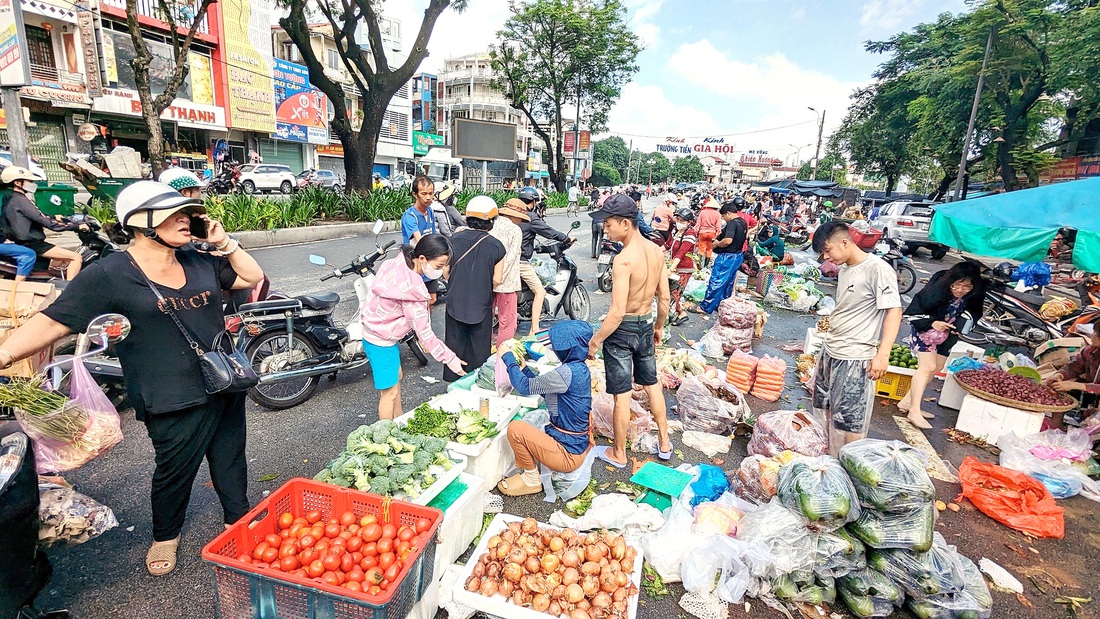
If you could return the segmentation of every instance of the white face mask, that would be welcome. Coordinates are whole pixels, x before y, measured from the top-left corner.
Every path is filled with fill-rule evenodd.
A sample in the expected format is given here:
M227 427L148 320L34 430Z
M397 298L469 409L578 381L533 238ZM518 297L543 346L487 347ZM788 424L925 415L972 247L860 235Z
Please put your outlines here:
M36 192L38 187L36 182L31 181L22 181L21 186L24 192L28 195L32 195Z
M431 280L435 280L440 278L443 274L443 270L434 268L426 262L422 269L422 274L426 277Z
M677 229L683 231L681 230L686 230L688 227L688 223L684 222L678 222L676 225Z

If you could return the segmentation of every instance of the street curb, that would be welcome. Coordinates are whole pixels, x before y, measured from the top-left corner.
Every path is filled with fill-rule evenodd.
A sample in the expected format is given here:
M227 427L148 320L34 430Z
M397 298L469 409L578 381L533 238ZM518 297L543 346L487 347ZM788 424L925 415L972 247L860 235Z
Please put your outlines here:
M233 237L238 240L245 249L257 249L361 236L372 235L374 222L355 222L342 224L320 224L306 227L280 228L271 230L241 231L232 233ZM394 232L399 230L399 221L384 221L383 232ZM546 215L555 215L566 214L568 208L553 208L546 211Z

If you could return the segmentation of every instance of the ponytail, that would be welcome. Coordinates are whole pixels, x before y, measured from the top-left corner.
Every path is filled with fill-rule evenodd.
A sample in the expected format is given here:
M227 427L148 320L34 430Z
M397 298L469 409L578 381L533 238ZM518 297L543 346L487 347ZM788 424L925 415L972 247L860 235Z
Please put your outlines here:
M421 237L415 246L411 245L402 245L401 252L410 268L416 258L423 257L428 261L444 256L451 257L452 251L450 243L444 235L438 234L428 234Z

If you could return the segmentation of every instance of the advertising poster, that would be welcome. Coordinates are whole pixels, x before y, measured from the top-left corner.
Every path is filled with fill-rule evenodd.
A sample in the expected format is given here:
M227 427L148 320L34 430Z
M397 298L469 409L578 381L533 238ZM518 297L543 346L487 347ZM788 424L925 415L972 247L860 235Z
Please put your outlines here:
M324 94L309 84L307 67L275 58L273 71L276 129L274 135L278 140L324 145L329 144L329 133L327 123L327 100Z
M271 20L272 0L222 0L222 41L224 45L228 87L228 111L232 128L267 133L275 133L275 110L272 78L273 60L271 49Z

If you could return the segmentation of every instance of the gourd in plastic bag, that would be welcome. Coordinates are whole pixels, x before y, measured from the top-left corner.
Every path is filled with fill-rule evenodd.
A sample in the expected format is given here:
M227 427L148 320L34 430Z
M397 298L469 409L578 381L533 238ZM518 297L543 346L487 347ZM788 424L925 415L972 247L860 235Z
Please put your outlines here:
M832 532L821 533L816 536L817 546L814 573L822 576L838 577L866 567L866 558L864 545L842 527Z
M853 615L859 618L874 618L889 617L895 613L895 605L891 602L866 595L860 595L853 593L841 586L837 586L837 595L848 608Z
M876 548L895 548L921 552L929 550L932 545L936 510L931 502L915 508L908 512L896 513L885 513L870 509L864 509L860 517L849 525L849 530L867 545Z
M964 592L952 595L939 595L922 598L909 598L906 603L906 607L919 619L987 619L992 616L991 609L984 607L965 591Z
M701 302L705 296L709 274L708 274L701 279L691 278L686 285L682 294L682 298L697 303Z
M814 566L817 543L816 539L804 525L800 518L780 503L777 498L742 518L738 532L740 539L758 541L770 550L771 561L768 565L752 565L752 576L759 578L772 579L780 575L795 572L812 572Z
M814 530L833 530L859 517L860 507L852 482L837 460L829 456L796 459L780 469L777 496L783 504L806 519L810 528Z
M610 438L614 437L613 415L614 409L614 396L605 392L600 392L593 395L592 400L592 418L594 427L598 435ZM631 398L629 404L630 417L628 423L626 441L633 441L643 433L649 433L654 427L652 414L647 411L635 400Z
M728 434L742 420L748 409L741 391L731 384L719 379L711 379L705 376L686 376L677 392L678 412L686 430L692 430L714 434Z
M794 452L790 451L784 451L776 456L769 458L762 455L754 455L744 458L739 465L738 471L734 475L733 483L737 496L758 504L767 503L777 492L779 471L785 464L800 456Z
M788 602L809 604L813 605L834 604L836 597L836 590L834 578L829 577L815 576L811 574L784 574L772 580L772 592L778 599Z
M749 455L759 454L770 457L787 450L808 456L823 456L828 450L824 428L814 417L803 411L789 411L781 410L763 413L759 415L755 424L752 438L747 446Z
M934 543L928 552L917 552L895 549L873 549L868 551L868 566L885 574L910 595L916 597L960 593L965 587L966 581L958 554L953 547L948 546L943 537L938 532L934 534Z
M926 471L927 456L922 452L901 441L888 441L864 438L850 443L840 449L839 458L841 464L851 477L861 502L865 506L880 512L908 512L918 507L931 503L935 498L935 488Z

